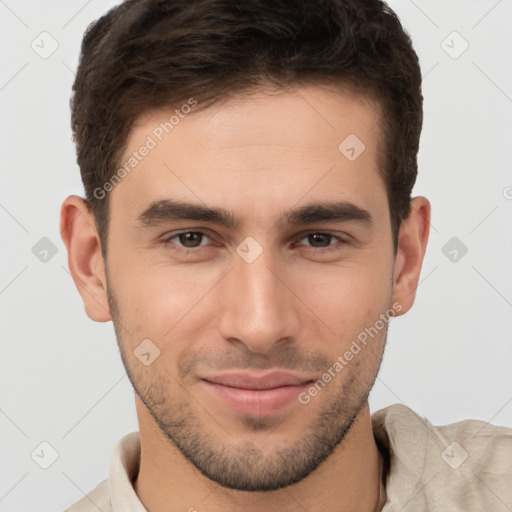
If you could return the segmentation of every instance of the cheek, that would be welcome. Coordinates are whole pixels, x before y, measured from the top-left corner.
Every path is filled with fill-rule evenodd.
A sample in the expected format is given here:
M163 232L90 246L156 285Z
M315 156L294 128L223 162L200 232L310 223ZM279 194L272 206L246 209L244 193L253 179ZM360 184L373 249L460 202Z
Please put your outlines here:
M144 271L133 272L129 279L124 280L120 290L115 292L119 294L120 309L122 316L121 321L126 327L130 334L123 337L126 350L133 350L145 339L151 340L158 348L160 352L155 368L162 366L173 373L177 362L190 353L197 349L196 341L204 339L204 328L215 321L215 307L208 293L216 281L215 276L203 276L199 280L197 271L193 271L192 267L185 269L169 266L146 267Z
M318 266L303 274L297 285L297 293L313 310L337 335L341 341L371 325L388 309L391 296L391 282L386 273L392 272L383 265L367 265L344 263L334 265Z

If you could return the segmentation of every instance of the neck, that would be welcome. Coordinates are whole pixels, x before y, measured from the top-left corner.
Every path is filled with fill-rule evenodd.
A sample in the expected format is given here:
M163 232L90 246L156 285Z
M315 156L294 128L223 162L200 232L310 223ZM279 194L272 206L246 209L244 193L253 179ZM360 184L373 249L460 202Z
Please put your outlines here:
M360 512L373 512L381 509L385 496L380 495L382 457L374 440L368 404L361 410L343 441L321 465L302 481L277 491L265 492L236 491L222 487L201 474L162 433L147 410L137 397L136 402L141 443L141 460L139 472L134 484L134 489L145 508L154 512L166 512L170 510L221 512L238 506L246 512L294 512L299 508L312 512L346 512L356 510Z

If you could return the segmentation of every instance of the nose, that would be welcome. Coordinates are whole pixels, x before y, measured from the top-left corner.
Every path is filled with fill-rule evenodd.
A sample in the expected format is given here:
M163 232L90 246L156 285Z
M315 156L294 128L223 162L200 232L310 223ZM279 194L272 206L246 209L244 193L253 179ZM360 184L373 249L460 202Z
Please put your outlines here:
M251 351L257 353L267 353L277 344L290 342L298 338L300 323L299 311L300 301L295 297L291 288L292 277L282 264L277 266L270 251L264 251L257 259L249 263L235 254L232 269L223 283L222 304L218 327L220 334L224 339L233 343L243 343Z

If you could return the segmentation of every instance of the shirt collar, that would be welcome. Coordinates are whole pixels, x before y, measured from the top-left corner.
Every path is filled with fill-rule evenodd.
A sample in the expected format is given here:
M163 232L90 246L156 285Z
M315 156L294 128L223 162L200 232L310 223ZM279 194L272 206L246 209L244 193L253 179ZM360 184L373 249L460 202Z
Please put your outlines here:
M372 426L376 442L386 461L387 471L385 478L387 502L381 512L391 512L392 508L400 505L405 506L405 500L412 499L421 493L421 489L439 472L443 462L441 458L429 456L433 452L440 453L447 443L436 428L426 419L422 418L406 406L396 404L378 411L372 415ZM134 490L133 485L139 471L141 447L139 433L133 432L123 437L116 445L111 456L109 480L108 481L111 511L116 512L129 510L133 512L147 512Z
M109 479L108 478L111 511L114 512L128 511L133 512L147 512L134 490L133 485L139 471L141 447L139 433L133 432L120 439L114 449L111 457Z

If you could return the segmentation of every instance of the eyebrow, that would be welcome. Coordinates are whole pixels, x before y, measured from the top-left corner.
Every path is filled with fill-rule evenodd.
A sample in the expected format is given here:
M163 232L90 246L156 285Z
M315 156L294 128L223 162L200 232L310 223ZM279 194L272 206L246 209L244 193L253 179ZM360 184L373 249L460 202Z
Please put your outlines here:
M152 227L168 222L179 220L189 220L213 223L235 229L240 227L240 223L231 212L221 208L166 199L153 202L137 218L139 224L144 227ZM349 201L336 201L334 202L316 203L307 205L285 212L278 224L285 225L294 225L309 224L317 222L332 222L337 221L346 222L353 221L370 225L374 221L369 211L360 207Z

